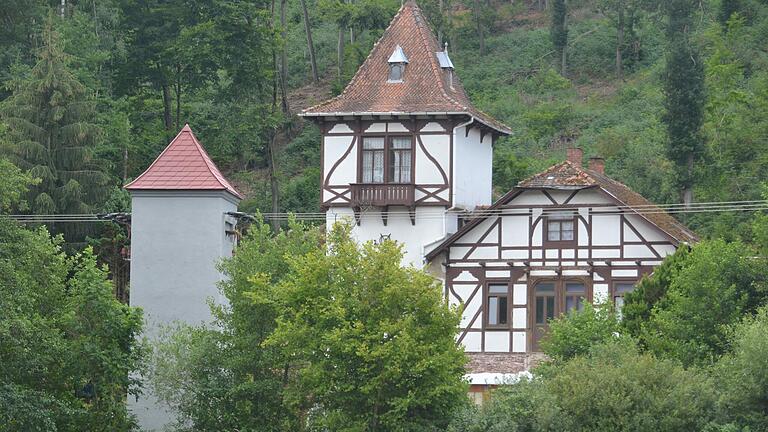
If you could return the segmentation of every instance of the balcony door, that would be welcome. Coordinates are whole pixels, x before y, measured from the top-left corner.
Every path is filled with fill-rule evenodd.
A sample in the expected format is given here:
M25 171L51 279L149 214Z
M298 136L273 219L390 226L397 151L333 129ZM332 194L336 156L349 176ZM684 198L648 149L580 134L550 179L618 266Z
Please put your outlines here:
M587 285L584 280L572 279L558 279L554 280L540 280L534 282L531 291L531 301L529 312L531 319L531 351L540 351L540 341L547 332L550 321L564 313L583 310L585 302L590 298Z

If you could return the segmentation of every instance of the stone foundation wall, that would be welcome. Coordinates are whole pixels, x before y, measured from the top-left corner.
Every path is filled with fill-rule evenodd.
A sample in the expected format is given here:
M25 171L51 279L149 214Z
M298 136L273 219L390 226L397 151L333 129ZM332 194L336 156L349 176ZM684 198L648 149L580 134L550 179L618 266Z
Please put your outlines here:
M467 365L467 369L468 373L517 373L529 370L537 364L546 358L542 353L467 353L470 360Z

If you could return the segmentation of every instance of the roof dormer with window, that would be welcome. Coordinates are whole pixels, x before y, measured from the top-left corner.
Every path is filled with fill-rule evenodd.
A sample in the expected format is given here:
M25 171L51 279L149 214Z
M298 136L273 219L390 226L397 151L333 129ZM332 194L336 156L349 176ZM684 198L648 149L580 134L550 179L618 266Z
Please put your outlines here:
M505 126L473 107L454 71L446 46L440 46L417 5L407 0L343 92L336 97L304 111L301 115L318 122L322 133L322 184L321 201L329 226L335 221L347 217L355 222L354 235L361 241L378 239L384 235L405 244L406 261L421 266L427 245L437 242L458 228L457 211L491 203L492 146L495 138L510 132Z

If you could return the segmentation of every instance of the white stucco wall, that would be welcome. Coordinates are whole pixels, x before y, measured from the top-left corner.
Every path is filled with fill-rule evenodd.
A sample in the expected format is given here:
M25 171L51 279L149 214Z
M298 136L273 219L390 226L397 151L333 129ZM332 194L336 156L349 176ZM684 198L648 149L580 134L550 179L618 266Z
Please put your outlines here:
M223 301L217 288L221 276L215 267L221 258L232 255L233 242L225 233L226 212L237 210L236 199L226 192L212 191L132 191L131 268L130 304L143 309L145 320L145 335L151 341L157 337L162 326L178 321L196 325L211 320L211 315L206 299L211 298L218 303ZM146 394L137 401L133 398L128 399L129 407L137 416L141 427L146 431L159 430L172 419L172 415L160 406L152 394Z
M415 211L415 225L412 225L410 217L406 213L408 208L402 207L390 207L386 227L383 222L380 211L372 210L364 212L361 217L360 225L354 224L354 211L350 208L343 208L333 207L326 214L326 221L328 230L337 222L345 222L353 224L352 234L358 242L375 241L379 240L382 235L390 235L390 238L402 244L404 253L403 265L412 265L419 268L424 266L425 247L445 237L449 233L456 231L456 218L454 214L444 215L443 209L438 207L418 207Z
M493 155L492 142L492 134L486 134L482 142L480 140L480 130L472 127L467 137L465 127L460 127L454 130L453 142L454 150L454 174L453 205L473 210L477 205L490 205L492 197L492 159Z

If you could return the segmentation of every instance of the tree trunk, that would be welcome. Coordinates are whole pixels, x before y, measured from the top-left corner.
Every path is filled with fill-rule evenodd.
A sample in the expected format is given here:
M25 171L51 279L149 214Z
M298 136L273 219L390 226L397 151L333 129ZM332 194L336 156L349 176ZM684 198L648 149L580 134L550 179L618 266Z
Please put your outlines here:
M312 73L313 83L319 83L319 77L317 65L315 56L315 52L312 38L311 25L309 18L306 4L306 0L301 0L301 5L303 14L305 30L309 55L310 62Z
M181 95L182 91L181 78L181 66L177 64L176 89L175 87L176 97L176 114L175 127L177 131L180 127L180 115Z
M344 31L344 27L340 24L338 32L337 55L338 78L341 79L343 73L344 51L345 38Z
M485 55L485 42L484 33L481 20L481 8L479 0L474 0L473 5L474 5L474 9L476 24L479 40L480 47L479 48L479 53L481 56Z
M624 44L624 30L625 25L624 18L624 11L623 0L619 0L617 7L617 33L616 56L616 75L618 80L623 80L623 63L622 52Z
M279 204L279 187L276 170L276 165L275 151L277 135L277 131L275 131L268 143L267 150L268 171L269 173L271 197L271 211L274 217L270 219L270 224L274 232L278 231L280 226L279 221L275 216L280 211Z
M287 0L280 0L280 13L281 35L283 42L281 45L280 66L280 79L281 101L282 110L287 116L289 113L289 108L287 96L287 56L285 39L286 41L286 6Z
M440 16L440 26L437 30L437 36L439 44L441 47L443 44L443 31L444 15L443 17L444 11L444 0L439 0L438 3L439 12Z
M171 98L170 91L170 87L168 83L163 83L162 86L163 101L164 111L163 116L165 129L169 130L173 127L172 118Z
M686 166L687 174L687 178L683 186L682 193L682 199L685 209L689 209L693 200L693 182L694 160L694 155L691 153L687 155Z
M60 5L60 16L62 19L65 18L66 4L66 0L61 0Z
M562 47L561 60L561 74L563 77L567 77L567 56L568 44L567 39ZM563 27L564 31L567 31L568 25L567 1L564 0L565 14L563 18Z

